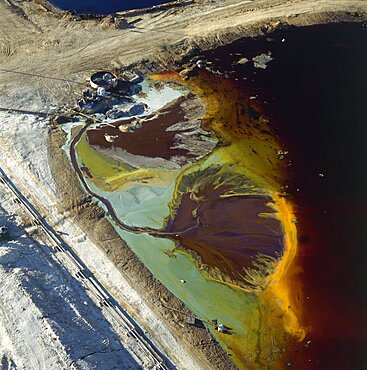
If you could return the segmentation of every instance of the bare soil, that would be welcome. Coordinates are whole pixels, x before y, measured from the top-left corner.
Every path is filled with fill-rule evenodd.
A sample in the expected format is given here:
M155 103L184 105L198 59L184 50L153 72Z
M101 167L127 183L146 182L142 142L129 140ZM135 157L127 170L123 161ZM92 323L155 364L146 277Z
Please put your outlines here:
M227 0L199 1L183 1L176 5L166 5L147 12L135 11L120 13L118 15L86 19L45 6L36 1L7 0L0 2L0 72L2 93L16 98L13 104L25 106L31 94L48 104L61 105L75 102L75 94L95 70L118 70L135 63L139 63L141 68L147 72L164 68L170 68L176 63L203 49L227 43L243 36L263 34L285 24L297 26L328 22L361 20L366 18L367 5L364 0L331 1L325 0L261 0L249 1ZM9 72L15 70L24 74L16 74Z

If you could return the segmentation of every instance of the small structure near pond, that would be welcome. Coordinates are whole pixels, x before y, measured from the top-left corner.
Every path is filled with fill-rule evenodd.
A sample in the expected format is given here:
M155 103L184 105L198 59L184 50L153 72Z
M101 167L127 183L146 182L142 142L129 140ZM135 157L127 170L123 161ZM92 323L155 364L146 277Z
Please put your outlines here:
M99 71L93 74L90 78L90 84L91 88L84 88L82 98L78 100L78 106L81 111L86 114L94 114L99 113L104 114L111 119L115 119L143 114L147 107L143 104L136 104L133 95L137 95L143 88L138 84L142 79L140 75L132 71L128 71L121 72L121 78L117 78L113 73L106 71Z
M126 70L122 72L121 77L122 80L129 83L130 84L136 84L141 82L142 81L142 77L137 73L132 71Z
M227 334L231 334L231 328L228 327L222 324L218 324L218 320L216 319L215 319L211 321L212 325L213 325L214 329L221 333Z
M112 74L111 72L104 71L100 71L95 73L90 77L90 84L93 89L103 88L107 91L113 90L113 89L117 87L118 83L118 81L117 77Z
M205 329L205 325L204 325L203 321L193 316L186 316L185 320L186 324L188 324L192 326L199 327L197 328Z

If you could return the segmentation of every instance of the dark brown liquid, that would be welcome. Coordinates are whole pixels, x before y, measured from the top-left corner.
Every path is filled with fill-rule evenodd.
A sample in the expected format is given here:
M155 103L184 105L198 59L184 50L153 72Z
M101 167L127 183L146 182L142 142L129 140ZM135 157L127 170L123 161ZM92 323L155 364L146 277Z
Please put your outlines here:
M310 332L304 343L296 344L287 351L287 368L300 369L361 370L367 368L366 356L367 322L366 288L367 209L367 31L362 24L336 24L277 31L269 42L262 38L241 40L233 44L206 53L206 58L214 61L214 68L227 72L238 88L256 96L280 142L288 152L285 163L292 163L287 169L287 190L295 206L300 247L293 275L294 287L302 286L302 297L294 295L294 304L302 304L304 315L301 319L303 325L310 327ZM236 52L249 59L255 55L272 51L273 59L265 70L254 68L252 62L242 65L232 64L240 58ZM312 342L305 346L307 339Z
M176 216L168 225L167 231L174 232L178 230L189 230L179 236L180 244L189 250L193 250L198 253L204 263L212 267L216 267L229 276L238 280L243 280L244 268L251 267L255 257L259 254L265 254L276 258L276 252L281 253L282 237L279 221L271 217L259 217L260 213L272 214L272 209L266 205L270 200L263 196L257 195L252 195L228 198L219 198L226 190L223 186L216 189L208 187L205 191L198 195L199 201L193 201L189 194L184 194Z
M126 120L113 123L117 127L105 126L99 129L92 129L87 131L87 137L90 145L92 146L110 149L111 148L120 148L125 150L131 154L154 158L158 157L163 158L168 160L175 156L182 156L187 158L191 156L188 150L174 147L176 146L175 137L178 131L167 131L167 129L175 123L187 121L183 110L181 104L185 98L181 98L173 105L161 110L159 116L151 119L143 124L141 128L139 128L132 132L125 133L118 130L119 125L125 125L133 120ZM114 135L118 135L118 138L113 143L106 141L105 134Z

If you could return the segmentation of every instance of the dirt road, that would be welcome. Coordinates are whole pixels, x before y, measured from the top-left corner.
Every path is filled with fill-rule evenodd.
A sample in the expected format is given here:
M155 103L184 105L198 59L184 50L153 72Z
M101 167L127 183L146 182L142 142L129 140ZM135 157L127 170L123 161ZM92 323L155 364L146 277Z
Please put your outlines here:
M120 68L143 59L160 59L162 64L170 63L170 59L165 52L174 49L175 58L180 58L195 46L206 48L219 43L223 43L247 34L258 34L261 27L270 26L277 20L297 25L317 23L342 19L358 20L367 14L367 3L362 0L337 1L317 0L264 0L248 1L220 0L207 2L195 1L186 6L157 9L151 12L139 14L132 12L121 13L117 18L126 20L130 25L123 29L117 27L119 21L114 22L114 17L105 17L100 19L82 20L70 15L60 15L56 16L34 1L27 2L12 0L2 0L0 4L0 68L21 71L38 75L65 78L82 82L96 69ZM23 97L29 92L27 87L32 86L32 95L39 94L45 101L56 104L71 98L70 93L74 91L76 86L72 83L1 72L0 83L3 93L13 94L20 91ZM28 99L18 99L18 103L25 103Z

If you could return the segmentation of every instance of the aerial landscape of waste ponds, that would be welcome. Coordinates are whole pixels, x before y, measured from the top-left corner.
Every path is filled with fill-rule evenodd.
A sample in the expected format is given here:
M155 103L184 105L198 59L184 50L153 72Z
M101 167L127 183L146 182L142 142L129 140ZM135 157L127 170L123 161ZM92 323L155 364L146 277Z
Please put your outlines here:
M79 108L95 116L95 120L63 125L69 139L64 147L85 190L95 198L106 211L112 225L149 270L201 320L239 368L248 369L362 369L361 347L363 332L350 332L347 326L363 325L363 305L358 301L366 292L363 279L366 205L366 172L363 158L367 156L367 138L365 91L367 84L367 30L363 23L342 23L298 28L282 27L267 36L240 39L230 44L206 51L178 70L165 71L141 78L133 73L122 82L106 70L99 74L98 94L85 89ZM351 276L355 285L348 284Z

